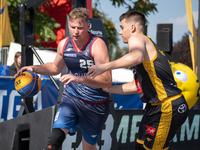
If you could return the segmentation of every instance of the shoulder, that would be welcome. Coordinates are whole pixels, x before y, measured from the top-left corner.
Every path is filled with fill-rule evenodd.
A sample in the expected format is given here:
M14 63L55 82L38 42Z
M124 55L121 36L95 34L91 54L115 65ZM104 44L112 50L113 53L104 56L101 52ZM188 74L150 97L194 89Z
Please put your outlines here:
M58 47L60 46L60 47L64 46L64 45L67 41L69 37L67 37L63 39L59 42Z
M95 38L95 39L92 44L92 53L94 53L98 51L103 52L104 51L108 51L106 44L100 37L99 37Z
M96 46L94 47L102 46L100 45L106 46L106 44L102 38L101 40L101 38L96 36L94 39L92 44Z
M141 35L133 35L135 36L131 36L128 40L128 44L130 47L130 45L134 46L141 45L145 44L146 38L145 36Z
M134 35L129 38L129 40L133 40L134 38L134 41L144 41L147 37L145 35L137 34L139 35Z
M62 53L64 47L68 39L68 37L60 41L57 48L57 52Z

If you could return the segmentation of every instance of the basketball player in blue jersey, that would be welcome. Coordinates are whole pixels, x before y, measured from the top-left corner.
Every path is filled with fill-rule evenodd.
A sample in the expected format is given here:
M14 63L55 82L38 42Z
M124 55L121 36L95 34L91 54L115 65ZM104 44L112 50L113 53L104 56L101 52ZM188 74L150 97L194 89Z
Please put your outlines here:
M94 79L87 76L88 68L95 64L101 64L109 62L109 57L107 47L102 39L88 32L90 25L88 22L89 20L89 11L85 8L74 8L69 14L69 18L68 27L70 32L70 36L64 39L59 43L55 60L51 63L47 63L42 65L36 65L23 67L15 76L16 77L21 73L26 70L34 71L39 74L46 75L56 75L60 73L63 69L66 64L67 68L67 74L63 75L60 79L61 82L66 82L65 86L66 86L62 96L61 103L57 112L54 122L52 131L46 146L44 150L58 150L61 146L66 137L67 134L74 135L76 126L80 128L82 132L83 138L82 137L83 150L96 150L96 144L100 136L102 130L104 126L106 120L109 114L109 94L101 89L104 88L109 88L112 83L111 72L109 71L106 72Z
M145 17L143 13L136 11L130 11L125 13L120 16L121 26L120 24L121 30L119 32L123 39L123 42L128 44L129 50L130 52L122 57L114 61L100 65L96 65L89 68L88 74L94 78L100 74L111 69L132 67L134 76L133 82L132 82L117 86L112 86L109 88L105 88L104 90L111 93L124 94L134 94L138 93L141 99L146 105L141 123L140 124L138 135L136 143L136 150L167 150L169 147L169 145L177 131L180 127L185 121L187 117L188 113L188 106L182 94L175 81L168 61L164 55L159 49L155 43L148 37L143 34L145 23Z

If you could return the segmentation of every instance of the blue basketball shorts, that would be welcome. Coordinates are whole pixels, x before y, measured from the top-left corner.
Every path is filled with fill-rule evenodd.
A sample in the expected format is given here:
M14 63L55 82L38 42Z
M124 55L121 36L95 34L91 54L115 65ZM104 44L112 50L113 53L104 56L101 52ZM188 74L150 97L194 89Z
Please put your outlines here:
M86 142L92 145L96 144L100 136L102 130L109 114L109 100L103 103L99 104L91 104L83 101L72 95L68 93L64 92L62 96L61 103L58 110L54 121L53 128L57 128L68 129L70 130L69 135L74 135L76 132L75 128L76 126L81 129L82 133L83 136Z

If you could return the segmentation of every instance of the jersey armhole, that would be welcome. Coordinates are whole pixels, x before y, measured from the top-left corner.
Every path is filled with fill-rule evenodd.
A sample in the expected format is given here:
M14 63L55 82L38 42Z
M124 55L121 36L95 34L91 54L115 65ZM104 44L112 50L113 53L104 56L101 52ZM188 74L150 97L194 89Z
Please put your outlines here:
M68 36L64 44L62 51L62 57L64 53L64 50L68 41L69 37Z
M149 61L154 61L157 57L158 53L157 55L157 51L153 41L152 40L150 36L142 35L144 36L150 41L153 47L156 54L155 54L154 58Z
M93 45L96 40L100 38L98 37L96 37L93 41L91 45L90 53L92 58L94 59L92 52Z

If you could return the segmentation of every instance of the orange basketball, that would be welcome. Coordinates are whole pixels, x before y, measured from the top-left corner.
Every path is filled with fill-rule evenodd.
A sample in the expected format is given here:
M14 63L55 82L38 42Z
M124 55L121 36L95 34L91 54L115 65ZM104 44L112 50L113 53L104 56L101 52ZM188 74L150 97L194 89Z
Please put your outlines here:
M23 73L18 76L15 80L15 88L21 96L28 97L32 97L37 94L40 90L42 85L41 84L41 80L39 76L34 72L28 71L24 71Z

